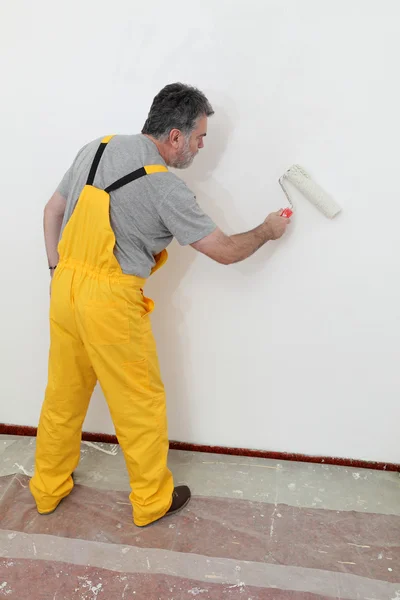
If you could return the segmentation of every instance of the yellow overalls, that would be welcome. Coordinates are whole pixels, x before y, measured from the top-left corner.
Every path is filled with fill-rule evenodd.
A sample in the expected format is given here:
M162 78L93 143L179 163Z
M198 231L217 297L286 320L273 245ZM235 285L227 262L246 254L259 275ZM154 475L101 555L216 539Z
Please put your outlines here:
M103 139L96 154L87 182L81 193L74 211L65 228L58 248L60 260L53 278L50 311L50 333L51 337L48 382L38 429L34 475L29 484L40 514L52 512L61 500L69 494L73 487L72 473L79 463L82 426L97 379L106 398L119 442L125 457L132 491L130 495L135 525L144 526L163 516L170 508L174 486L172 476L167 467L168 442L165 397L149 315L155 305L142 294L145 279L123 274L114 254L115 238L109 219L110 192L140 177L168 170L164 165L146 166L122 178L104 190L92 186L98 164L110 137ZM165 249L157 258L153 272L167 260Z

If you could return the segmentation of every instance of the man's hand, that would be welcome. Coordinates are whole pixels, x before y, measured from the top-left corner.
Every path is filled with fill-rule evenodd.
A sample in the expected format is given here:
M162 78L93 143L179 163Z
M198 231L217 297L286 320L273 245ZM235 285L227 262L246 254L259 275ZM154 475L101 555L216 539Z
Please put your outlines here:
M269 240L276 240L280 238L285 232L287 227L290 223L290 218L282 217L282 209L272 213L264 220L264 225L268 227L269 231Z

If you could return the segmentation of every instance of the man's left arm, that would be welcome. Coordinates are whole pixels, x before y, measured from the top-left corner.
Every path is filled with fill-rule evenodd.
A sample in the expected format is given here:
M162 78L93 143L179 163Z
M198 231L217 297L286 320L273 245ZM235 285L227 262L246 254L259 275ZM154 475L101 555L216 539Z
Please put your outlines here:
M58 191L56 191L45 206L44 213L44 233L46 250L49 266L51 269L51 274L54 274L54 268L58 263L59 257L57 248L59 241L62 224L66 207L66 200L62 194Z

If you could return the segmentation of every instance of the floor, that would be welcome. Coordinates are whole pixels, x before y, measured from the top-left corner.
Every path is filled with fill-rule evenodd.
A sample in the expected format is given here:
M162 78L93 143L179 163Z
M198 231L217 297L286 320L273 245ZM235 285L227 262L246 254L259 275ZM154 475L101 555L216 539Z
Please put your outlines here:
M82 442L81 462L75 476L75 489L51 516L38 516L28 489L28 482L33 469L35 439L0 435L0 598L20 600L143 600L326 600L331 599L400 600L400 476L396 473L311 464L173 451L169 455L176 484L189 483L195 496L186 510L145 530L133 526L128 498L129 485L120 448L114 445Z

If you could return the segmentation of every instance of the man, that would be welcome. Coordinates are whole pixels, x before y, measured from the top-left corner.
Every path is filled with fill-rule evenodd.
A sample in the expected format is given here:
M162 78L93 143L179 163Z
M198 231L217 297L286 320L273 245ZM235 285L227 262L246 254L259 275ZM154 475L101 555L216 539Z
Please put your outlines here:
M168 167L187 168L204 144L208 118L214 111L204 94L192 87L178 83L167 86L155 97L141 135L111 136L90 143L81 150L45 208L44 217L45 242L52 281L50 316L51 340L48 383L38 429L35 472L29 484L40 514L52 513L73 488L72 474L79 462L82 425L95 384L99 381L107 401L129 473L134 520L136 526L145 526L181 509L191 500L188 486L174 487L172 476L167 466L168 444L165 398L149 316L154 303L142 294L146 278L164 263L167 257L166 248L175 236L181 245L189 245L218 262L227 265L246 259L267 242L282 237L289 222L280 212L269 215L260 226L249 232L231 236L225 235L200 208L193 194L179 178L168 171Z

